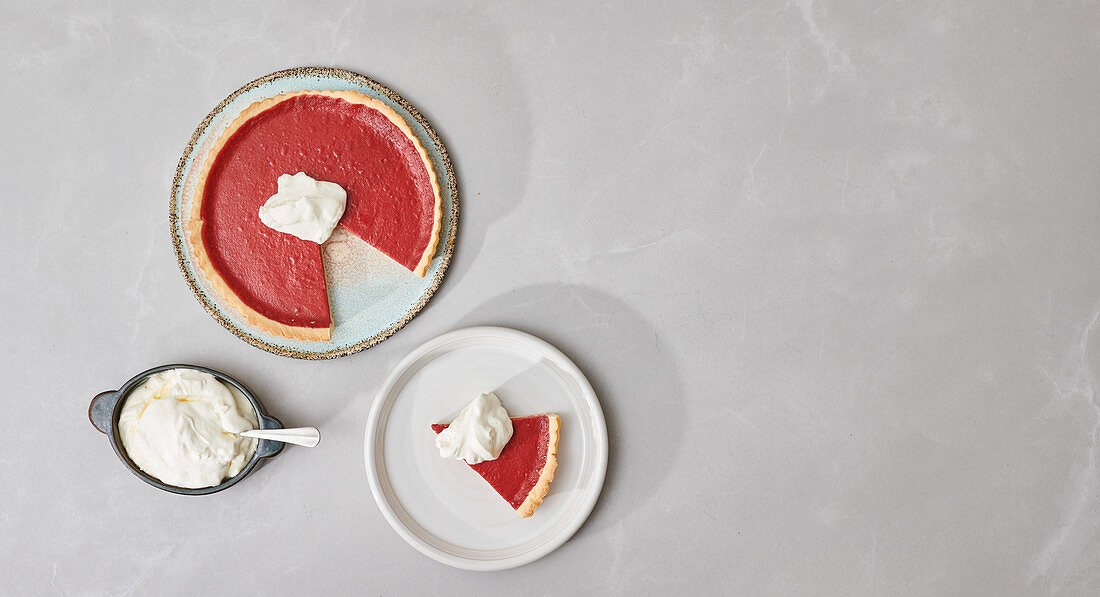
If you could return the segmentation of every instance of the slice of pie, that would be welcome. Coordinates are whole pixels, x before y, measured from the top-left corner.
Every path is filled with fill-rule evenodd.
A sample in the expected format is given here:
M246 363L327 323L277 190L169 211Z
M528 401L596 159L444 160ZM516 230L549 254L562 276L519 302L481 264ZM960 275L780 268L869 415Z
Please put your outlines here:
M329 340L334 325L330 314L321 246L274 230L261 223L258 210L278 189L278 176L303 172L315 179L339 184L347 193L347 206L339 224L417 275L423 277L436 250L441 222L441 197L436 175L427 153L407 123L393 109L375 98L352 91L304 91L285 94L254 103L243 111L214 144L197 180L189 226L190 240L197 263L220 295L250 322L268 332L294 340Z
M560 425L560 417L554 413L512 418L513 435L497 459L485 461L468 466L482 476L521 517L530 517L548 492L557 464L556 456ZM432 430L437 434L447 428L448 424L432 424Z

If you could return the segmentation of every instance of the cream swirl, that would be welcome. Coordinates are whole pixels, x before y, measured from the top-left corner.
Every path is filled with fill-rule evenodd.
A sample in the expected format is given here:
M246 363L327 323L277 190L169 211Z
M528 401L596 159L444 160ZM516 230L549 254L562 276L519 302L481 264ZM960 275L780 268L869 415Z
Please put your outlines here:
M300 172L293 175L288 174L280 175L277 181L279 191L269 198L259 211L259 217L265 225L277 231L289 234L308 241L323 243L330 237L345 211L347 195L346 191L336 183L315 180L304 173Z
M492 393L485 393L476 398L467 405L449 425L436 436L436 445L442 457L465 460L469 464L476 464L483 461L497 459L512 436L513 430L511 421L507 412L496 395Z

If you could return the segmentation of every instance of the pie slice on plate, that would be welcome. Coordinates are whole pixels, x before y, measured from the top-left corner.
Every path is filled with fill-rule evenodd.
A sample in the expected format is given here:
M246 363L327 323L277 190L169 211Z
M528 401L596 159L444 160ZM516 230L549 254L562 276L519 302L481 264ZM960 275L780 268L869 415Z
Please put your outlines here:
M426 151L402 117L378 99L353 91L298 91L262 100L247 107L216 141L198 177L188 231L196 261L217 292L252 324L269 333L297 340L329 340L334 324L330 313L321 245L270 229L259 220L258 210L278 189L278 176L303 172L317 180L336 183L347 191L347 205L339 224L415 274L423 277L436 250L441 223L441 197L436 175Z
M482 476L521 517L530 517L548 492L557 464L556 456L560 425L560 417L555 414L542 414L523 417L512 417L513 435L497 459L485 461L468 466ZM432 424L432 430L437 434L447 428L448 424Z

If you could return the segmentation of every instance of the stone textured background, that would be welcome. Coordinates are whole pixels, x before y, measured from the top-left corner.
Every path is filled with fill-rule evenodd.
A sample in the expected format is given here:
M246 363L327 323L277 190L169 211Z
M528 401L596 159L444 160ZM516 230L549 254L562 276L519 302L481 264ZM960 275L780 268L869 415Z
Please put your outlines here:
M0 446L0 591L6 594L514 594L520 586L548 594L1100 594L1100 403L1094 378L1100 366L1100 109L1100 5L1093 1L687 3L289 2L224 3L14 2L0 2L0 304L4 318L0 376L6 423ZM195 126L219 100L254 77L301 64L344 67L375 77L421 109L450 148L462 190L456 256L440 291L424 312L393 338L365 352L330 362L296 362L253 349L221 328L191 295L176 266L168 229L168 196L176 162ZM362 441L367 412L384 375L409 349L438 334L470 324L510 325L542 336L568 353L589 376L605 407L613 449L604 494L587 524L562 549L527 567L488 575L452 570L416 553L391 530L373 503L363 470ZM198 500L162 494L132 478L85 418L89 399L146 367L189 361L226 370L250 385L285 423L318 425L326 438L316 450L292 449L231 491Z

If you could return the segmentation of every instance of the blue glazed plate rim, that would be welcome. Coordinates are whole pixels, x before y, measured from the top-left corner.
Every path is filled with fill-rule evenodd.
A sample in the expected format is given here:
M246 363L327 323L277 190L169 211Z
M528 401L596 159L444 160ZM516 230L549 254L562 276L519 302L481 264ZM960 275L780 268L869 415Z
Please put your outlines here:
M368 77L345 69L312 66L292 68L275 72L256 79L241 87L218 104L196 128L178 163L172 187L170 206L170 226L178 265L194 295L214 319L239 338L263 350L287 357L316 360L335 358L355 353L375 345L389 337L404 326L426 305L440 284L453 254L458 221L458 193L454 170L447 151L438 135L418 110L389 88ZM188 218L182 215L187 172L203 150L202 143L208 139L212 123L235 119L236 113L226 115L226 110L236 107L238 112L252 102L232 106L244 95L271 87L271 95L298 90L318 90L325 86L354 89L382 100L407 119L435 163L440 184L443 203L443 217L440 245L429 268L430 282L405 311L394 314L391 325L375 333L365 333L342 343L286 340L263 332L248 322L211 289L205 288L196 271L184 228Z

